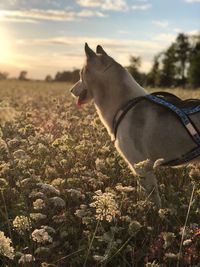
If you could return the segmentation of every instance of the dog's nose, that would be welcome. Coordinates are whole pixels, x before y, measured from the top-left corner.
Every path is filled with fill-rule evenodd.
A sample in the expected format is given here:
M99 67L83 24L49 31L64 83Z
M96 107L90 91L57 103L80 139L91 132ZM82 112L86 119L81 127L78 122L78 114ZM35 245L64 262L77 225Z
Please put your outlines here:
M70 92L73 93L73 88L72 89L71 87Z

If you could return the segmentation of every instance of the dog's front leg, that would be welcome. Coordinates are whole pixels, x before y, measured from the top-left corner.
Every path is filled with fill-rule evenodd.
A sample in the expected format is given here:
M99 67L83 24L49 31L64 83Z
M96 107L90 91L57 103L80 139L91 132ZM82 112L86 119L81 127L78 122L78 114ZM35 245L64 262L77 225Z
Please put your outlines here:
M143 168L136 169L137 174L140 176L140 182L141 186L145 189L147 194L151 200L155 203L158 209L161 208L161 201L158 189L157 179L156 179L153 168L153 163L149 161L148 164L147 162Z

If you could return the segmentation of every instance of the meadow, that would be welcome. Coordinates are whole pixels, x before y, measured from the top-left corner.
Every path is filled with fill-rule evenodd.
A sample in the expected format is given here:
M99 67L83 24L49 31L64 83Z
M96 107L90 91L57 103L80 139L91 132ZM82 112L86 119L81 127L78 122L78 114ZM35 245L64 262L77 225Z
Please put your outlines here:
M130 170L116 151L107 133L96 114L93 104L86 105L82 108L77 107L69 92L70 84L53 82L11 81L0 81L0 266L71 267L101 266L124 267L200 267L200 168L193 163L180 169L162 168L156 171L163 208L158 211L145 195L143 190L138 184L139 177L134 177ZM200 98L200 90L169 89L169 91L183 98Z

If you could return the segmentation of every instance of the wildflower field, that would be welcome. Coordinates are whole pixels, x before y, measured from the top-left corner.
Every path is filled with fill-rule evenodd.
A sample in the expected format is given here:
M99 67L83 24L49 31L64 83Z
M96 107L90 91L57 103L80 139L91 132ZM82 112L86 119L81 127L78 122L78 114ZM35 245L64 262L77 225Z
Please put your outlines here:
M82 108L77 108L68 90L71 85L63 83L52 83L23 81L0 81L0 266L26 266L45 267L49 266L84 267L88 266L137 267L196 267L200 265L200 170L198 166L192 165L179 169L162 168L156 171L163 208L158 211L145 195L143 190L138 184L139 177L134 177L130 170L116 151L113 144L95 112L94 106L90 104ZM174 89L170 91L184 98L200 97L200 90L192 90Z

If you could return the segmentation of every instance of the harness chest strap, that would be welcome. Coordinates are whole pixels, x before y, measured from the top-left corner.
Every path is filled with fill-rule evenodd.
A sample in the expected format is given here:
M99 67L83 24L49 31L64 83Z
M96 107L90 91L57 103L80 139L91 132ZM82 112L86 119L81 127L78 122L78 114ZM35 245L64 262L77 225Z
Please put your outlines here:
M192 114L196 112L200 111L200 105L194 108L185 109L181 109L177 107L171 103L159 97L155 96L155 94L149 94L147 95L135 98L131 100L123 107L117 112L114 118L113 122L113 126L115 139L116 139L117 131L119 125L122 120L130 109L134 107L136 104L142 100L148 100L154 103L162 106L166 108L170 111L173 112L185 127L192 139L198 146L179 158L174 160L169 161L162 164L163 166L165 165L174 166L182 164L187 162L195 158L200 155L200 134L198 130L192 121L188 116L187 114Z
M177 107L171 103L165 100L153 95L146 95L145 98L156 104L166 107L166 108L174 113L181 121L192 138L194 142L198 145L200 145L200 134L198 130L192 121L186 113L181 109Z

